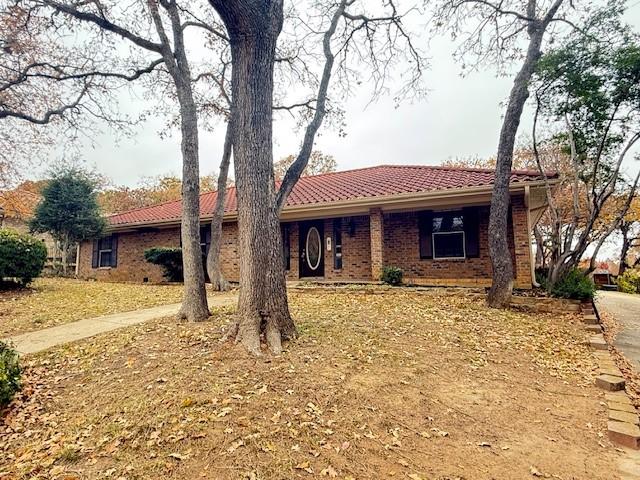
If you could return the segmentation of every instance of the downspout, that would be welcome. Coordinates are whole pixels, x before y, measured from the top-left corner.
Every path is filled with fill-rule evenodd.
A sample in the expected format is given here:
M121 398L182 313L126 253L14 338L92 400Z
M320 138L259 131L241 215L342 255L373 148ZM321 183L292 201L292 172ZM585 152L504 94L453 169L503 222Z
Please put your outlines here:
M538 288L542 286L537 282L535 272L535 257L533 254L533 247L532 236L531 219L530 212L531 214L530 203L530 186L525 184L525 204L527 211L526 217L527 225L527 230L529 237L530 262L531 272L531 278L533 287Z

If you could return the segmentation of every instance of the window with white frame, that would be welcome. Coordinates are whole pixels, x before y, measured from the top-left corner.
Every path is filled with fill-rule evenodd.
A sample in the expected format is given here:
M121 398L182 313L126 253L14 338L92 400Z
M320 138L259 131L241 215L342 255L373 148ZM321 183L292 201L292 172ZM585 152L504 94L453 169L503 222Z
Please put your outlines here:
M432 235L433 259L466 259L465 244L464 217L462 211L453 211L451 212L438 212L433 214L432 221Z

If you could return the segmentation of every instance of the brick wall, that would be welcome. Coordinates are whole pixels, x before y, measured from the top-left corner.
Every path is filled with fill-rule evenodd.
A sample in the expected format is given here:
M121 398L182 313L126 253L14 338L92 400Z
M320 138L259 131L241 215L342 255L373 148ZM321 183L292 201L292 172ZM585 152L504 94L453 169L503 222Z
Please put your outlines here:
M417 212L384 214L384 264L403 268L405 280L418 284L490 286L491 282L491 264L488 251L488 236L489 206L480 208L479 257L457 260L420 259L418 217ZM515 284L518 288L531 288L529 239L526 228L526 210L522 197L513 197L512 202L512 223L515 227L516 234L514 239L514 229L510 228L508 239L515 268L516 279Z
M80 259L77 273L80 278L113 281L120 281L141 282L146 278L151 282L161 282L165 281L160 267L147 262L144 258L144 250L154 247L178 247L180 243L178 227L144 232L118 233L117 258L117 267L92 268L92 262L93 242L82 242L80 246Z
M381 265L395 265L403 269L407 281L424 284L445 285L491 285L491 266L488 254L488 228L489 206L481 208L480 223L480 257L463 260L444 260L420 259L418 235L418 216L416 212L386 214L375 216L372 223L369 216L346 217L341 219L342 233L342 269L334 269L333 219L325 219L324 224L323 253L325 257L325 279L332 281L352 281L377 279L377 270L372 274L372 238L384 238L383 250L374 251L374 256ZM160 268L145 261L142 253L148 248L161 246L174 247L180 244L178 227L139 233L126 233L118 235L118 266L113 268L91 269L92 241L81 244L79 274L80 278L94 278L104 280L142 282L145 277L151 282L164 282ZM526 210L522 197L514 197L512 201L512 222L516 229L510 231L509 237L516 274L516 287L531 288L529 239L526 228ZM221 250L223 274L231 281L239 282L239 258L237 236L237 223L224 223ZM289 280L299 279L299 226L297 222L289 222L290 248L290 268L286 275ZM327 238L332 238L332 250L327 250Z
M221 247L221 257L222 273L228 281L239 282L239 265L238 242L237 238L238 232L238 227L236 222L225 222L223 225Z
M370 221L368 216L357 216L341 218L342 238L342 269L334 270L334 249L330 252L326 252L326 238L333 234L333 219L325 220L324 236L325 264L325 279L333 281L353 281L358 280L371 281Z

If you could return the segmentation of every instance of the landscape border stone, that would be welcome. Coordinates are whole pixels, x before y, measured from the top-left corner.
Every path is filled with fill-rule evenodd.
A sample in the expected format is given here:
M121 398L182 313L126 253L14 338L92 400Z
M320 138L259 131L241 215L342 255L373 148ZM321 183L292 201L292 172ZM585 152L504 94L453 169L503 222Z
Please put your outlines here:
M605 398L608 411L607 433L610 440L615 444L636 450L640 450L640 419L637 412L625 390L626 381L610 352L604 335L599 334L590 337L588 344L595 350L593 354L598 363L598 375L595 379L596 386L606 391ZM592 333L593 326L598 326L602 330L598 313L593 302L582 303L581 309L586 332Z

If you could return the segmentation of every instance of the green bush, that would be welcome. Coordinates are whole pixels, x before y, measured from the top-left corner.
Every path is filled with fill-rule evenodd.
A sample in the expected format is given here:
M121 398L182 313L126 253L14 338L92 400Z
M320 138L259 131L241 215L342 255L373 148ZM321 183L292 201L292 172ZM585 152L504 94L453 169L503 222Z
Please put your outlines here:
M20 383L21 371L19 364L17 352L9 345L0 340L0 407L6 406L21 387Z
M640 271L636 270L626 270L623 275L619 276L616 281L619 291L633 294L640 293Z
M593 299L596 289L596 287L592 279L576 268L574 268L568 272L555 283L551 290L552 295L556 297L562 298L582 300Z
M0 229L0 280L17 279L22 285L26 285L41 274L47 257L47 250L43 242L30 235L21 233L8 229Z
M382 271L381 280L383 282L390 285L398 285L402 284L403 272L399 267L391 266L385 266Z
M163 270L163 275L168 281L175 282L183 282L183 272L182 253L180 248L159 247L155 247L145 250L144 255L146 261L161 266Z

